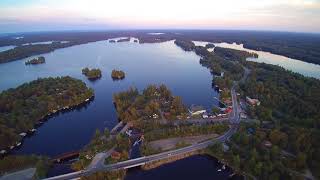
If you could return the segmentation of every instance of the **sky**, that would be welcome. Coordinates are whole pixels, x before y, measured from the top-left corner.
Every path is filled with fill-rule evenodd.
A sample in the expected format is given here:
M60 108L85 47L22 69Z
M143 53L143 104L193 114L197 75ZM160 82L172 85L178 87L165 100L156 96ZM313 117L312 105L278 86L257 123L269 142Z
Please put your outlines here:
M102 30L125 29L219 29L242 30L263 30L320 33L320 0L157 0L159 1L151 0L0 0L0 33L40 31L71 30Z

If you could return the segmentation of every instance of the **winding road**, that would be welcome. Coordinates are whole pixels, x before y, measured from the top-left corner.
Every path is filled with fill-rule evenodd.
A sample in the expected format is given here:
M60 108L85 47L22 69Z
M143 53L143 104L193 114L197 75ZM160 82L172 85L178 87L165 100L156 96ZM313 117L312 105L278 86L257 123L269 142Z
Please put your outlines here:
M233 107L233 111L229 118L230 128L227 132L213 140L210 140L189 146L182 148L174 150L164 152L157 154L142 157L107 165L104 164L104 158L98 158L101 157L105 157L105 155L100 154L99 157L95 157L95 161L94 165L90 165L86 170L79 171L72 173L62 175L49 178L46 180L64 180L78 178L82 176L87 176L96 172L103 171L109 171L123 169L127 169L133 167L144 165L144 164L164 159L185 154L188 153L203 149L215 143L220 142L224 142L228 140L237 130L240 122L240 111L235 90L237 85L236 81L231 89L232 103Z

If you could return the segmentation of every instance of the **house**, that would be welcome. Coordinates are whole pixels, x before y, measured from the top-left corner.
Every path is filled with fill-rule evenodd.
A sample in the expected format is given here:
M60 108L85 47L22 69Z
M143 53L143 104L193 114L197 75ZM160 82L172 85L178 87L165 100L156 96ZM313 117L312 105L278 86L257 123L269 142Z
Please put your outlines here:
M227 115L228 114L232 112L232 108L230 108L229 107L224 111Z
M247 103L252 106L259 106L260 105L260 101L257 99L253 99L247 96L246 99Z
M230 105L232 104L232 100L230 99L225 99L224 102L225 104Z
M114 150L111 154L111 158L117 160L119 160L121 158L121 154L119 152L115 151Z
M203 118L205 119L209 117L207 113L203 113L202 115L202 119Z
M192 105L190 109L189 108L189 112L192 114L190 115L199 115L204 113L207 111L201 106L196 106Z

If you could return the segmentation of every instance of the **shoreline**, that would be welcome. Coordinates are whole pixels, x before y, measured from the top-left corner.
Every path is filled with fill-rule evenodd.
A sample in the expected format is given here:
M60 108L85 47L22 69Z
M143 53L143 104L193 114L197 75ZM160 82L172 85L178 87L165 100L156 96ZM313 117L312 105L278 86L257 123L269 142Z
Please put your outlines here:
M20 151L19 150L22 145L25 138L29 138L36 134L37 128L39 128L40 127L51 118L60 114L58 113L64 113L72 111L76 109L84 107L93 101L95 97L94 93L92 96L84 100L83 102L69 106L65 106L60 108L56 110L53 110L39 119L34 125L34 128L27 131L19 134L21 136L21 140L14 145L10 146L6 149L6 153L1 156L2 158L9 155L16 155L16 151Z

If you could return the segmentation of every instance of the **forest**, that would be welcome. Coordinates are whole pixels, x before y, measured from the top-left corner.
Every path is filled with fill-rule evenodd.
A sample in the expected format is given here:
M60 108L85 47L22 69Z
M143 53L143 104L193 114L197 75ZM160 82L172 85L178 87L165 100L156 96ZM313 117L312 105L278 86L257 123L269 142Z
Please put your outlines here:
M94 69L96 68L90 69L86 67L87 68L83 68L82 70L82 74L84 74L88 79L93 81L98 79L101 78L102 74L100 69Z
M299 157L304 157L303 164L303 168L309 167L313 174L320 178L319 167L320 169L320 144L318 140L320 139L320 111L319 113L320 105L320 81L316 79L305 77L299 74L288 71L280 67L272 65L253 63L255 62L247 62L247 65L252 71L249 76L247 82L241 85L240 87L246 97L247 96L257 98L261 101L261 105L258 108L249 108L249 115L258 119L262 122L271 122L275 127L278 138L285 136L288 141L287 143L281 144L275 143L283 149ZM275 142L282 142L280 139Z
M151 119L154 114L157 114L159 117L161 111L169 114L169 118L175 119L178 116L186 116L187 110L182 101L181 97L172 95L170 90L164 85L161 85L158 87L154 85L150 85L142 91L142 95L136 88L131 88L126 91L117 93L113 95L113 101L115 105L119 119L125 122L147 119Z
M113 80L120 80L125 78L125 72L120 70L114 70L116 69L112 70L111 76Z
M214 43L224 42L231 43L243 44L245 48L256 50L261 50L311 63L320 64L320 36L317 34L291 33L285 32L250 31L238 31L216 30L158 30L164 33L156 36L147 34L154 31L142 30L131 31L124 31L74 32L43 32L28 34L19 34L19 36L23 36L23 38L19 39L12 38L18 35L13 34L9 36L0 37L0 47L12 45L17 46L15 49L6 51L0 52L0 63L8 62L44 53L50 52L56 49L63 48L86 43L104 40L111 38L122 37L134 37L139 39L139 43L156 43L178 39L201 41L206 41ZM30 45L22 46L22 44L36 42L43 42L46 41L70 41L67 43L40 45Z
M250 118L256 119L261 123L251 128L255 129L254 137L249 137L246 130L242 130L237 134L233 136L236 145L227 156L221 158L228 158L233 165L240 170L252 174L260 179L280 179L287 178L290 174L292 170L301 172L306 169L310 169L313 174L319 178L320 174L318 170L320 167L320 144L318 140L320 137L320 133L319 129L320 125L320 81L314 78L305 77L297 73L294 73L278 66L246 61L244 60L248 57L256 57L256 55L235 50L223 48L215 48L215 53L209 53L202 49L199 54L203 54L200 63L212 70L214 76L213 80L215 84L231 86L233 80L239 80L244 74L243 67L248 68L250 72L245 83L241 82L239 88L242 99L247 96L261 100L261 105L257 107L248 107L247 112ZM271 142L273 146L271 150L261 149L261 143L267 140ZM295 158L283 161L281 152L286 152ZM223 70L227 75L223 77L216 76ZM250 167L241 165L241 163L251 161ZM252 156L248 156L247 152L253 153L255 159L251 160ZM239 136L244 138L246 140L239 140ZM264 124L271 124L270 128ZM283 167L289 167L285 170ZM215 152L212 148L210 151Z
M53 113L61 109L78 105L82 103L93 96L93 89L88 88L82 81L66 76L67 77L47 78L41 78L21 85L16 88L12 88L1 92L0 97L0 149L6 149L14 145L21 140L21 136L19 134L23 132L27 132L36 126L35 125L49 114Z

